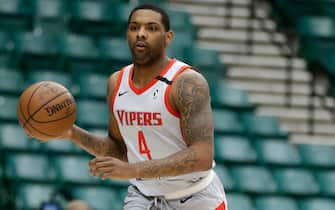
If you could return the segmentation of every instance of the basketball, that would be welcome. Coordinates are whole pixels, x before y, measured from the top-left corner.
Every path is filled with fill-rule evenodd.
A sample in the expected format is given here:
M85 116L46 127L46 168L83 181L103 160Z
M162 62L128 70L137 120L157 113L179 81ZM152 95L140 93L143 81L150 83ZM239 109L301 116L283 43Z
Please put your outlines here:
M47 81L42 81L29 86L20 96L17 108L18 120L21 126L27 133L40 140L47 140L54 139L62 135L66 131L70 129L74 123L76 118L76 106L74 98L67 88L55 82Z

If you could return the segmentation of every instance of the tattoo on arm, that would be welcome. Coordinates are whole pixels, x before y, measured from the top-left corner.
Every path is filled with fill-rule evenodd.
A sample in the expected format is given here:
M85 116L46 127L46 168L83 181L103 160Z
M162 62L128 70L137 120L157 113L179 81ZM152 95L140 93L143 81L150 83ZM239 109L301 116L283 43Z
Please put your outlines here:
M115 157L119 159L123 159L123 151L122 147L118 144L116 140L109 136L105 137L101 136L97 136L90 133L78 127L76 127L76 128L73 132L73 141L83 148L85 150L91 154L97 156L111 156Z
M210 106L210 98L208 86L206 82L202 79L199 79L199 76L194 76L192 75L181 80L177 83L176 96L177 97L176 104L180 111L182 116L181 124L184 138L187 143L192 142L199 141L203 141L208 143L212 143L213 139L213 118Z

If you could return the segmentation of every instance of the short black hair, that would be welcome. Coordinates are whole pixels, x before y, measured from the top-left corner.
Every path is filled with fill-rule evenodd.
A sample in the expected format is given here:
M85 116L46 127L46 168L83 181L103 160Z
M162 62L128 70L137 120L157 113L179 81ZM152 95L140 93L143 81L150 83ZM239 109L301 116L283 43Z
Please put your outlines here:
M162 9L162 8L155 5L149 4L143 4L136 7L131 11L129 16L128 19L128 25L129 25L131 18L134 12L135 12L142 9L152 10L161 14L161 20L165 29L165 31L170 31L170 20L168 15L166 11Z

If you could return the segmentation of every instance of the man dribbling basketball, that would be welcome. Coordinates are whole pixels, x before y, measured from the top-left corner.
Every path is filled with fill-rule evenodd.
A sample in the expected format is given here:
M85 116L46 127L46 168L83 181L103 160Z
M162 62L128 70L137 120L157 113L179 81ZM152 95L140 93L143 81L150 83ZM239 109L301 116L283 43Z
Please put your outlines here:
M111 75L108 85L107 103L110 111L109 132L108 137L98 137L78 127L74 126L65 136L92 154L96 156L89 164L92 175L104 178L129 179L131 183L124 205L125 210L165 209L170 210L226 210L226 200L223 186L213 170L213 139L214 129L208 84L202 75L193 70L190 66L176 59L167 58L165 52L174 35L170 30L169 19L165 11L157 7L149 5L143 5L134 9L129 16L127 34L128 43L132 53L134 63Z

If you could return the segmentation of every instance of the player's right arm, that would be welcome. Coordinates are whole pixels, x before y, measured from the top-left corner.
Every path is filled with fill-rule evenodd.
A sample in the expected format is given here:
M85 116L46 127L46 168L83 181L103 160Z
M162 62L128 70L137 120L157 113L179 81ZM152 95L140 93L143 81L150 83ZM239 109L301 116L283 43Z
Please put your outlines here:
M111 156L119 159L125 161L127 160L126 153L126 149L115 118L113 113L111 111L111 106L112 100L111 100L115 90L118 76L119 72L115 72L110 78L107 85L107 104L110 111L109 116L109 130L107 136L99 136L92 134L85 130L75 125L72 128L67 134L64 138L69 138L73 142L91 154L95 156Z

